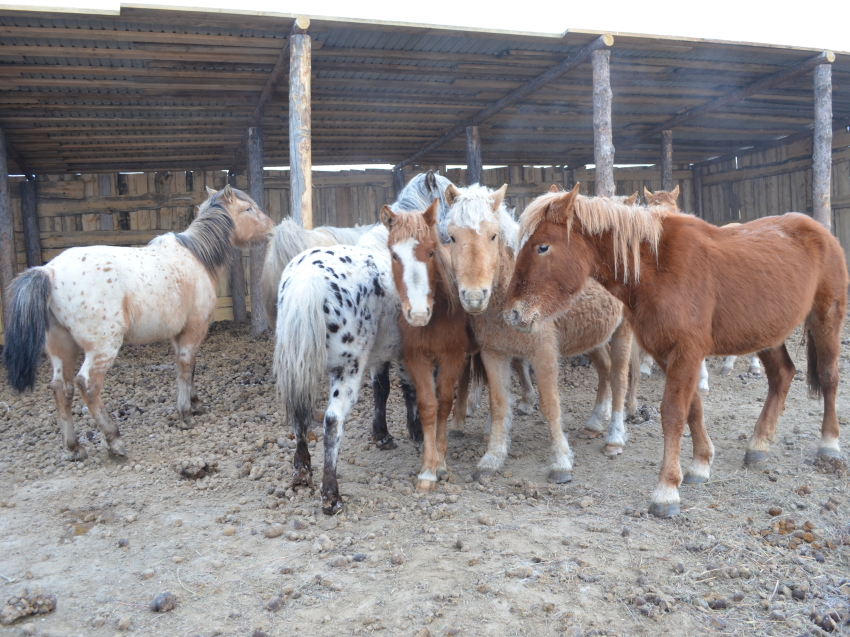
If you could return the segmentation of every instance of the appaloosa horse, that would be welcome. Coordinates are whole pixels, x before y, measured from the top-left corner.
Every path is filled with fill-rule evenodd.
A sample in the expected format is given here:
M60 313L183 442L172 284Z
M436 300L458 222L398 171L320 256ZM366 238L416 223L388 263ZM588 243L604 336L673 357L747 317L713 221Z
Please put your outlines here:
M100 396L104 378L123 343L144 344L170 339L177 355L178 412L184 428L195 426L191 405L200 403L193 384L195 357L216 309L218 279L227 264L232 246L242 247L263 238L274 224L247 194L228 186L217 192L208 189L209 197L200 207L196 218L183 233L161 235L142 248L98 246L70 248L44 266L28 269L14 280L9 297L9 319L3 356L12 386L19 391L34 387L37 368L45 345L53 367L52 387L68 460L83 460L88 454L77 442L71 413L75 381L109 451L119 456L127 456L119 432ZM74 369L79 353L84 353L84 363L74 379Z
M587 427L593 431L608 423L604 413L610 378L614 393L614 413L610 423L604 451L612 455L620 453L626 441L624 406L632 339L630 328L623 319L621 303L596 284L589 285L572 312L556 323L550 323L534 334L519 334L502 319L502 304L513 270L518 226L503 204L507 184L497 191L476 185L461 189L450 186L445 192L451 208L448 223L452 269L462 307L471 315L472 329L480 347L490 389L491 428L488 449L478 466L478 473L493 473L502 467L508 452L511 421L508 362L515 356L529 361L535 370L540 396L540 410L549 426L553 459L547 479L559 483L571 481L572 453L562 429L558 385L558 354L566 356L589 352L598 372L600 380L596 407ZM612 366L606 349L610 340Z
M663 518L679 513L680 447L685 421L690 426L694 458L684 482L697 483L708 481L714 450L704 426L702 405L697 385L701 360L708 355L742 354L757 351L768 379L768 396L746 449L745 464L764 461L796 369L783 342L801 322L807 344L809 394L824 396L824 411L818 456L839 457L839 425L835 408L841 331L845 317L848 276L843 251L829 231L809 217L795 213L757 219L735 228L718 228L692 216L673 211L667 204L638 209L599 198L582 197L577 186L571 191L550 193L537 198L524 212L520 222L523 243L504 306L511 323L520 331L539 330L574 304L590 275L623 301L641 347L652 355L667 375L661 407L664 453L658 486L653 493L650 513Z

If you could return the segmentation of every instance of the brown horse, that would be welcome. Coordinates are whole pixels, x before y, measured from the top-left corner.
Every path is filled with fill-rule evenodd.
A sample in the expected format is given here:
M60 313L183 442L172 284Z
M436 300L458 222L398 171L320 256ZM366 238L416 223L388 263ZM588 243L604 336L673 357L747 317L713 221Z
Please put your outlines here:
M547 320L568 311L590 275L623 301L640 344L661 366L667 377L661 406L664 452L659 483L652 496L650 513L666 518L679 512L678 487L683 478L678 458L685 421L693 434L693 462L684 479L688 484L707 481L714 451L704 426L701 399L696 389L701 359L708 355L742 354L757 351L769 380L768 396L747 446L746 465L765 460L795 369L783 342L801 322L808 345L808 382L811 395L824 394L824 412L818 456L839 457L839 428L835 408L838 380L837 359L846 307L848 276L843 253L838 241L822 226L805 215L793 213L751 221L739 227L718 228L692 216L672 211L667 204L638 209L602 199L579 196L578 185L572 191L545 194L530 204L520 220L523 242L504 308L512 325L526 332L544 327Z
M455 386L461 378L454 415L461 431L465 417L469 379L461 377L468 371L467 356L477 349L468 324L467 316L457 302L457 293L451 276L448 250L440 243L437 227L437 200L424 212L394 213L387 205L381 209L380 218L389 231L387 243L391 253L393 278L401 300L401 310L398 321L405 367L416 388L416 398L424 436L422 470L418 477L417 491L432 491L439 476L446 471L446 424L453 404ZM438 369L435 384L434 365Z
M471 316L472 329L479 344L490 389L491 432L487 452L478 464L478 474L493 473L501 468L507 456L511 421L508 362L513 358L522 358L530 362L535 371L540 395L540 410L549 427L553 459L547 479L561 483L571 481L572 453L562 429L558 387L558 355L568 356L588 352L599 374L597 405L588 426L592 431L606 401L610 382L613 389L613 412L604 451L612 455L620 452L626 441L624 406L632 339L631 331L622 314L622 304L596 284L589 285L572 311L556 323L550 323L535 334L519 334L504 321L502 314L503 301L513 270L518 227L502 202L507 186L495 191L476 185L459 190L453 186L446 187L446 197L451 207L448 219L452 268L462 306ZM597 427L601 429L608 421L604 414Z

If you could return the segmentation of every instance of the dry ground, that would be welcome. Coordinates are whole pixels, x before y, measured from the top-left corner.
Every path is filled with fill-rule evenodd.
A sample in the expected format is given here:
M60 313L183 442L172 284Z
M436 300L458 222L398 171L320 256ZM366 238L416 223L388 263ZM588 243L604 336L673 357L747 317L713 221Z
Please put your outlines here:
M0 604L28 587L57 595L56 611L0 627L0 635L101 636L120 634L171 636L335 635L798 635L829 628L830 610L844 631L850 600L850 535L847 473L813 465L822 406L807 398L802 373L795 380L768 464L753 471L742 467L744 445L767 392L765 378L747 376L743 359L732 377L719 378L720 360L710 362L712 391L705 402L706 422L718 453L708 485L681 488L683 515L660 521L644 514L656 481L662 441L657 411L664 383L658 373L640 386L642 421L630 423L631 440L623 456L610 461L600 453L601 441L579 441L574 436L592 409L595 379L592 369L564 360L561 379L564 422L576 453L573 483L559 487L546 485L548 437L539 412L515 418L511 453L503 474L477 484L470 477L481 454L486 405L468 422L466 438L450 440L450 475L432 495L420 496L411 490L420 455L405 433L401 393L394 387L388 412L399 449L379 452L368 441L372 394L365 385L341 447L340 482L347 506L335 519L323 516L315 490L289 488L293 443L278 416L271 375L271 339L251 340L244 328L219 322L201 349L196 380L208 412L191 432L176 428L174 366L169 346L125 347L108 377L105 400L118 421L132 460L120 464L101 449L96 427L76 397L77 429L91 456L77 465L64 463L45 363L35 393L21 396L0 385L0 435ZM190 480L176 473L174 464L200 457L218 468L201 479ZM152 613L148 607L155 594L172 591L179 601L172 612ZM812 532L799 547L789 547L791 527ZM321 441L310 444L317 476L321 475ZM843 345L841 376L850 379L849 346ZM798 368L804 369L804 350L788 340ZM844 379L838 414L850 412ZM685 439L683 462L690 460L689 438ZM768 508L781 507L782 514L772 519Z

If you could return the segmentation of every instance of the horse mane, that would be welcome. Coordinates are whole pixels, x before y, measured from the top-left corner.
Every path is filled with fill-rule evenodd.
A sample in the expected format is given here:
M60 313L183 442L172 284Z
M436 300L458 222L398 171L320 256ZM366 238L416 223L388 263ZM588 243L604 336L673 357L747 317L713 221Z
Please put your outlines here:
M603 197L588 197L576 195L572 209L561 211L558 205L564 197L564 192L550 192L539 196L523 211L519 224L520 248L525 244L541 223L546 221L566 225L568 236L576 219L584 232L591 235L599 235L605 232L611 232L614 250L614 269L616 278L621 263L623 271L623 282L629 279L630 258L635 282L640 280L640 244L647 241L653 254L657 256L658 244L662 230L663 220L667 217L679 214L661 206L628 206L621 202Z
M454 313L457 307L458 293L451 265L449 252L440 239L440 234L437 226L428 226L421 212L414 211L396 213L386 244L391 245L412 238L417 241L421 241L430 235L435 242L436 263L437 271L445 290L449 305L450 312Z
M453 182L433 171L415 175L402 190L394 203L390 204L390 208L394 213L421 211L427 210L435 198L439 200L438 207L437 223L441 243L448 243L449 239L446 227L449 207L445 197L445 190Z
M189 250L197 258L210 274L216 275L219 269L229 261L235 227L234 221L222 202L222 190L213 195L199 206L197 217L189 226L186 231L174 235L179 244ZM242 200L256 205L250 197L242 191L237 189L232 189L232 194Z
M484 186L476 184L468 187L458 189L458 195L447 218L446 225L450 222L458 226L470 228L479 231L482 222L487 221L497 223L500 229L500 237L503 243L515 254L517 250L518 226L517 222L504 203L502 202L496 212L493 211L494 191Z

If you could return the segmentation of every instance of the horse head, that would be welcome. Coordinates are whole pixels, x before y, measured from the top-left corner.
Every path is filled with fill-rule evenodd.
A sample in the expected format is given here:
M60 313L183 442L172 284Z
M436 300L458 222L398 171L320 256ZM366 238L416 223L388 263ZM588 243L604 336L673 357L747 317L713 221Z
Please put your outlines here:
M207 187L208 198L201 206L199 210L199 217L206 210L214 206L225 210L232 220L234 225L233 238L234 245L241 248L251 243L262 241L274 226L274 222L267 216L256 202L245 192L226 185L221 191L215 191Z
M677 203L677 199L680 192L678 184L671 192L660 190L653 193L644 187L646 204L647 207L654 206L665 208L672 212L680 212Z
M471 314L480 314L486 310L499 274L505 237L502 224L506 222L513 223L503 204L507 183L496 192L478 184L461 189L449 184L445 191L446 200L450 208L447 227L453 274L456 282L461 303L465 311Z

